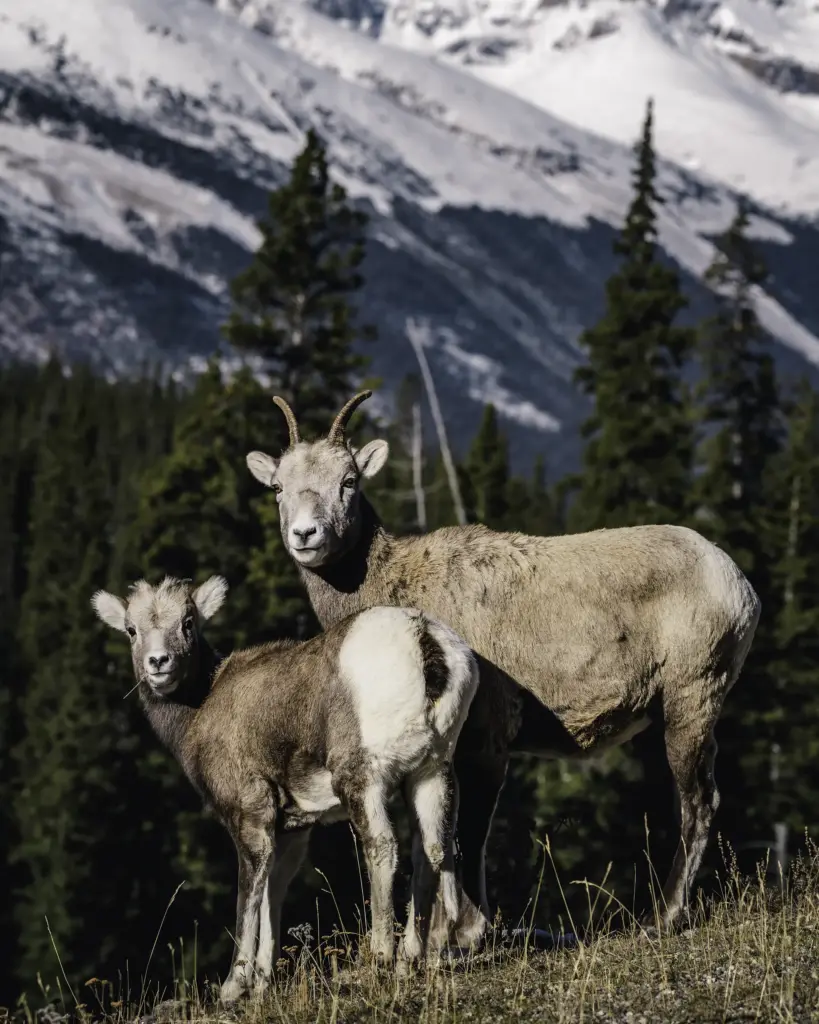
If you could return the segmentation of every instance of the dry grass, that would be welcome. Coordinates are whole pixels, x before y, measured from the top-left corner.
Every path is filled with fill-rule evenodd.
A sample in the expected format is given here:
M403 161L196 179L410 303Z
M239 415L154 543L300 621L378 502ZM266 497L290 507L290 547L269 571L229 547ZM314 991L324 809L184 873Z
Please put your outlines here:
M281 981L269 995L229 1011L218 1008L209 993L180 976L175 999L143 993L141 1002L117 1003L102 983L91 985L79 1018L115 1024L141 1019L146 1024L185 1020L197 1024L260 1024L277 1021L299 1024L412 1021L440 1024L496 1022L616 1022L819 1021L819 852L813 847L794 867L786 881L771 887L761 869L757 878L745 881L732 872L719 899L697 902L682 933L649 941L636 925L617 933L611 925L614 902L589 886L590 901L598 900L597 927L575 948L539 952L526 942L494 949L404 976L355 960L355 952L338 934L318 944L304 942L307 930L297 931Z

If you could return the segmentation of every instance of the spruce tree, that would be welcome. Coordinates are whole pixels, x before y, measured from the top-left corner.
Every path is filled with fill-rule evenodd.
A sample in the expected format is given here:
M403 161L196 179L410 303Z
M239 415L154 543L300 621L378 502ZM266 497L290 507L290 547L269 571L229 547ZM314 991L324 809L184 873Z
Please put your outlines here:
M326 431L341 404L349 397L352 378L366 366L366 360L352 351L355 337L373 338L372 328L358 325L354 299L363 284L360 268L365 256L366 215L352 206L342 186L331 181L326 151L316 132L310 129L303 149L295 159L288 182L270 193L267 216L258 224L263 240L250 266L231 283L234 308L225 329L228 339L237 349L263 357L278 389L293 406L306 433Z
M775 475L777 550L781 553L773 569L774 585L781 603L776 629L776 653L769 670L775 684L776 702L773 710L773 738L780 750L780 778L773 795L772 817L787 822L793 836L800 837L806 829L815 838L819 832L819 705L816 686L816 667L819 662L819 460L819 394L804 380L797 389L789 414L787 442L775 466Z
M606 308L600 321L582 334L580 342L588 361L575 372L580 389L594 400L593 411L581 428L585 441L581 475L574 481L577 491L569 513L569 526L574 531L655 523L684 523L689 516L695 427L683 371L694 346L694 331L675 322L687 304L676 272L660 259L657 241L657 220L662 201L656 189L656 163L653 142L653 107L649 101L640 141L636 144L632 200L614 249L620 264L606 284ZM672 784L660 728L656 726L635 738L628 752L620 750L605 756L606 773L586 773L585 797L594 816L603 805L614 830L606 837L617 874L612 880L619 891L636 892L638 903L646 910L646 883L651 877L644 853L646 845L644 814L648 819L650 853L655 871L667 871L676 841L676 825L669 795ZM636 887L629 868L633 863L637 873Z
M579 491L572 509L570 524L576 530L649 523L678 522L685 515L690 491L693 440L690 410L681 374L693 346L693 331L674 323L686 304L676 272L660 260L657 249L657 211L662 202L657 192L653 132L653 110L650 102L637 148L633 179L634 195L622 229L614 247L621 263L606 285L606 307L602 320L582 334L580 344L589 360L576 371L576 381L595 404L591 415L581 428L585 442Z
M69 377L52 379L40 407L44 412L32 489L25 585L18 628L21 733L13 751L18 781L14 794L15 844L12 859L18 873L15 913L20 932L19 984L31 988L39 972L49 984L59 975L51 936L72 983L100 972L115 971L146 955L158 918L149 923L151 909L160 911L170 892L157 899L166 860L163 844L149 842L151 798L140 784L138 713L134 703L123 702L129 665L120 655L120 669L112 673L89 601L94 590L105 583L114 525L111 500L116 485L103 452L117 429L111 386L80 368ZM135 864L143 857L154 866L147 886L140 891Z
M494 529L504 529L508 524L509 505L508 492L510 478L507 441L500 431L495 407L491 403L486 405L478 430L467 456L463 469L464 497L468 517L473 521L480 522Z
M728 228L716 241L716 255L704 278L715 294L716 313L703 324L699 334L699 351L703 374L700 390L700 416L704 436L698 453L700 469L695 492L697 499L696 525L701 532L731 555L756 589L764 610L742 677L727 699L717 732L720 749L718 768L720 785L732 798L722 804L718 826L730 841L748 851L747 864L759 854L757 844L771 833L770 787L774 707L778 700L770 663L775 656L775 629L781 599L770 571L776 556L768 508L772 501L772 471L782 444L783 419L770 344L756 314L753 289L766 281L767 271L747 233L748 217L742 204Z

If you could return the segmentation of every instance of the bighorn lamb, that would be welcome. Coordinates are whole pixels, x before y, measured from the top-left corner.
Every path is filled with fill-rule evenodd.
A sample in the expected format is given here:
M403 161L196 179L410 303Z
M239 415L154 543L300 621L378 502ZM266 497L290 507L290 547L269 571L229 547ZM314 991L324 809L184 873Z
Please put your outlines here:
M274 398L289 425L289 447L279 459L255 450L246 457L253 476L276 492L284 541L299 570L319 620L326 629L349 614L374 605L414 605L458 631L478 654L482 681L455 753L455 771L460 783L458 839L462 857L461 880L466 894L455 938L462 945L479 941L488 922L484 848L511 751L527 751L550 757L588 755L633 737L657 717L663 723L667 755L680 798L682 835L665 888L661 927L670 927L680 915L703 854L719 797L714 778L714 730L725 696L737 678L751 644L760 613L760 600L737 566L725 553L689 528L655 525L550 537L495 532L480 525L441 528L427 535L396 538L388 533L358 486L382 469L388 454L387 442L375 439L358 450L345 441L344 429L353 410L372 393L366 390L349 401L337 416L326 438L310 443L301 440L295 416L285 400Z
M371 883L372 949L377 958L393 958L392 889L397 860L395 834L386 808L390 797L402 787L414 822L412 897L400 955L413 960L424 953L437 881L450 923L459 913L451 843L457 796L450 766L454 748L479 680L475 655L453 631L413 609L374 608L347 618L325 633L303 643L285 641L237 651L222 661L202 635L201 625L222 606L228 584L216 575L194 590L188 582L167 578L154 588L143 580L133 585L127 601L101 590L91 599L98 616L112 628L128 633L141 703L155 731L232 836L239 859L236 946L232 966L220 994L231 1001L251 986L254 960L257 992L266 986L279 945L280 906L306 852L312 825L349 816L360 838Z

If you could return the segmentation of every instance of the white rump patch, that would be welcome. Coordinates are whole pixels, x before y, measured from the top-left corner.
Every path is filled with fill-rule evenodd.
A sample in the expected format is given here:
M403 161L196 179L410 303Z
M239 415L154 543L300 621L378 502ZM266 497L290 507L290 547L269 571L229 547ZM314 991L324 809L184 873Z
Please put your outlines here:
M414 619L419 613L413 610L383 607L371 609L359 615L342 644L339 654L341 674L353 697L360 729L362 745L366 751L387 762L397 762L408 768L414 767L420 754L427 750L431 732L426 716L426 699L422 660Z

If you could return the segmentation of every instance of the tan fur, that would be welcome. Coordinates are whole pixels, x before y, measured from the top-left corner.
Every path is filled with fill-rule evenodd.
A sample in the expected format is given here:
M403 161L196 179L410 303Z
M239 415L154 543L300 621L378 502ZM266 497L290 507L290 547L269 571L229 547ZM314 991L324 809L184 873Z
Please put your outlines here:
M437 882L447 892L451 927L457 905L452 848L456 795L450 782L453 751L479 681L475 655L459 637L418 611L383 608L366 611L305 642L282 641L238 651L221 661L205 639L200 625L220 608L228 586L221 577L212 577L194 591L188 582L167 579L154 588L142 580L132 587L128 603L102 590L91 599L100 618L130 636L140 699L153 728L235 841L239 862L239 889L233 965L221 991L231 1001L251 986L264 988L271 972L271 957L279 948L280 905L307 848L304 833L315 824L350 817L361 842L371 883L372 947L377 957L393 958L392 888L397 859L395 836L386 803L404 786L416 817L424 863L414 860L413 903L401 951L410 959L424 955ZM437 802L428 798L430 782L438 782ZM419 808L411 801L416 786Z
M668 926L677 919L699 862L718 798L713 778L713 730L726 694L737 678L756 629L761 605L749 583L725 554L694 531L674 526L645 526L550 538L494 532L480 525L444 528L425 536L396 538L388 534L362 493L341 487L350 470L369 476L354 448L319 442L299 444L279 459L253 452L247 463L260 481L277 489L283 535L298 565L315 611L325 628L361 608L386 604L417 607L454 628L481 657L481 685L460 741L455 767L461 783L460 831L464 853L465 914L474 935L481 931L474 905L487 917L482 851L510 750L529 750L545 756L584 756L634 736L655 715L663 721L671 765L683 808L682 843L664 891L667 903L663 919ZM317 543L307 555L293 549L287 523L297 517L300 524L315 523ZM372 442L361 451L368 456L380 442Z

